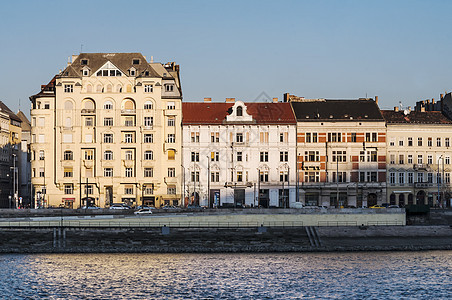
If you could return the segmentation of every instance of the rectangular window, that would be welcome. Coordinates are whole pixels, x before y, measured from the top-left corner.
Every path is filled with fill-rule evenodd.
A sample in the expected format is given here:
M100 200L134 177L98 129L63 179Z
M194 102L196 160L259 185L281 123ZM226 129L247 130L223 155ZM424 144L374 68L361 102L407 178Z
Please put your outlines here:
M399 146L402 147L404 146L404 142L403 138L400 138L399 141Z
M304 160L307 161L311 162L320 161L319 155L319 151L305 151L305 156Z
M191 161L194 162L199 162L199 152L191 152Z
M153 143L153 134L144 134L144 139L143 137L144 143Z
M45 127L45 118L43 117L39 117L38 120L38 126L41 127Z
M211 142L214 143L219 143L219 136L220 136L219 132L211 132Z
M125 177L133 177L133 168L125 168Z
M417 163L419 164L423 164L423 155L419 154L417 158Z
M366 152L364 151L360 151L360 162L365 162L366 160Z
M104 118L104 126L111 126L109 127L113 126L113 118L109 117L108 118Z
M390 172L389 176L390 174L390 184L395 184L395 173L394 172Z
M39 153L39 160L45 160L45 154L44 150L40 150Z
M135 125L135 117L133 116L127 116L126 118L125 116L124 122L124 126L129 127L134 127Z
M39 169L39 177L45 177L44 169L45 168L41 167Z
M43 134L39 134L38 137L38 143L45 143L45 135ZM72 141L72 134L71 136L71 143Z
M280 182L287 182L288 180L288 173L285 171L280 171Z
M332 161L335 162L346 162L346 151L333 151L332 154Z
M408 175L408 184L413 184L414 180L414 177L412 172L409 172Z
M219 182L219 172L217 171L213 172L211 172L211 182Z
M320 173L318 172L305 172L305 182L319 182L320 180Z
M441 138L438 137L437 140L437 147L441 147Z
M124 194L129 195L133 195L134 193L134 191L133 186L128 185L124 187Z
M429 172L428 174L427 172L427 182L429 183L433 183L433 173Z
M144 92L147 93L152 93L153 91L153 85L151 84L145 84L144 87Z
M173 92L174 88L174 85L172 84L165 84L165 91L168 92Z
M260 171L260 181L263 182L268 182L269 176L269 172L267 171Z
M403 172L399 173L398 174L399 180L399 184L403 185L405 182L405 173L401 173Z
M71 184L65 184L64 187L64 194L68 195L73 194L73 185Z
M124 136L124 142L127 143L134 143L134 134L132 133L125 133Z
M91 134L85 134L85 143L92 143L93 141L93 135Z
M328 133L328 142L341 142L341 133Z
M356 135L357 137L356 133L351 133L351 142L357 142L357 138Z
M418 137L418 146L420 146L421 147L423 143L423 138L422 137Z
M219 159L219 152L211 152L211 161L217 161L218 163Z
M267 144L269 140L269 133L267 132L260 132L260 143Z
M283 132L281 133L280 134L280 142L283 143L287 143L288 141L288 132Z
M445 164L448 165L450 164L450 156L446 156L445 159Z
M153 177L153 168L144 168L144 177Z
M112 151L108 151L108 150L104 152L104 160L113 160L113 153Z
M199 132L191 132L191 142L194 143L199 143Z
M237 161L240 162L242 161L242 152L237 152L236 155Z
M72 167L65 167L64 170L64 177L73 177L73 171Z
M288 162L288 153L287 151L284 151L280 152L280 162Z
M420 183L424 182L424 173L418 172L417 175L417 182Z
M153 117L152 117L146 116L148 117L144 117L144 126L147 127L152 127L153 125Z
M73 85L71 84L65 84L64 87L64 92L67 93L73 93Z
M242 182L243 180L243 176L242 171L237 171L237 182Z
M168 177L176 177L176 173L175 168L168 168Z
M174 110L176 109L175 104L175 102L167 102L167 109L170 110Z
M93 160L94 152L93 150L85 150L84 153L84 159L87 160Z
M399 154L399 164L404 164L404 154Z
M268 162L268 152L260 152L260 162Z
M371 140L371 134L370 133L366 133L365 141L368 142L372 141Z
M93 194L93 185L89 184L87 185L85 185L84 193L85 195L88 194Z
M428 147L432 147L433 142L432 141L432 137L428 137L427 144Z
M390 154L390 164L395 164L395 154Z
M450 184L450 173L445 173L445 182L446 184Z
M85 126L90 127L91 127L95 124L94 123L93 117L86 117L85 120Z
M167 142L170 143L175 143L176 139L175 141L175 134L168 134L167 138Z
M195 171L197 172L191 172L191 181L194 182L199 182L199 171Z
M168 118L167 125L167 126L171 127L174 127L175 125L175 118Z
M428 155L427 160L427 164L432 164L433 162L433 156L432 155Z
M104 134L104 143L113 143L113 134Z
M236 142L239 143L243 143L243 133L237 133L236 136Z
M445 138L445 147L450 147L450 139L449 138Z
M311 143L312 141L311 137L311 133L306 133L305 136L305 142L307 143Z
M372 142L377 142L378 141L377 138L377 134L378 133L374 132L372 134Z
M170 187L168 187L167 190L167 194L170 195L176 195L176 187L172 186Z
M408 137L408 145L409 147L413 146L413 138L412 137Z
M113 177L113 168L104 168L104 177Z
M413 155L412 154L408 154L407 163L409 164L413 164Z

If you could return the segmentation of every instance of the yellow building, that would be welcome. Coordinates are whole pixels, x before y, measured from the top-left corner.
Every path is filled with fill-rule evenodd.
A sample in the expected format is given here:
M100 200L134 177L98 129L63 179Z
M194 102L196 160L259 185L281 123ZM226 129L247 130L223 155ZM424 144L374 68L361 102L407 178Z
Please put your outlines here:
M181 126L181 104L182 94L179 75L179 66L174 63L165 64L149 62L139 53L82 53L73 57L66 69L54 77L48 85L42 87L40 92L29 98L32 102L31 116L32 128L32 185L37 206L62 206L70 208L86 205L109 206L113 203L124 203L130 205L147 205L156 206L181 204Z

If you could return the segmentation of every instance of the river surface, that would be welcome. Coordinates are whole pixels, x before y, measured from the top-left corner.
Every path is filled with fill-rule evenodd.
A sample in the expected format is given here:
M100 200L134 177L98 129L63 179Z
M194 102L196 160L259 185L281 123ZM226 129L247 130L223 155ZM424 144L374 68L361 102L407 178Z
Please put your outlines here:
M378 252L243 254L80 254L0 255L0 299L452 299L452 251L429 251L427 252Z

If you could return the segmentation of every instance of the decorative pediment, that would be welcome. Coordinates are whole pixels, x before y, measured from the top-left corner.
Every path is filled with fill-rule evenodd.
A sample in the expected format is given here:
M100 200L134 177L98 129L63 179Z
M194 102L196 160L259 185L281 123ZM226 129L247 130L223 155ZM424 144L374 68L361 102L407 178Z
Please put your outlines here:
M109 61L108 61L100 68L95 72L96 76L104 76L102 77L111 76L109 77L118 76L122 76L122 73L119 68L117 68L114 64Z
M252 122L253 120L252 116L247 113L247 108L245 104L241 101L236 101L238 102L235 102L232 108L232 113L227 116L226 117L226 121L229 122Z

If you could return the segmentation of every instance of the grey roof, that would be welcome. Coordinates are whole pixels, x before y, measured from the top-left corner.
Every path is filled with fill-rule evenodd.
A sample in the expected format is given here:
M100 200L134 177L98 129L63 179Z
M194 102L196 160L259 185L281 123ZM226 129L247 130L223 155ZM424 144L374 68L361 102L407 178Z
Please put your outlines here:
M298 121L317 121L321 120L326 121L350 121L361 120L384 121L384 119L375 101L368 99L363 100L322 100L314 101L290 102L292 106L295 115Z
M14 113L1 101L0 102L0 110L5 113L8 114L11 119L20 122L22 122L22 120Z
M30 122L23 112L19 110L17 114L16 114L22 121L21 128L22 126L22 131L31 131L31 124Z
M161 77L146 60L144 56L140 53L80 53L72 63L61 73L60 77L81 77L83 68L88 67L93 74L106 63L110 61L125 74L129 74L128 70L134 67L136 70L137 77L141 76L144 77ZM82 60L87 60L87 64L82 66ZM133 60L138 60L139 64L133 64Z

